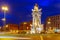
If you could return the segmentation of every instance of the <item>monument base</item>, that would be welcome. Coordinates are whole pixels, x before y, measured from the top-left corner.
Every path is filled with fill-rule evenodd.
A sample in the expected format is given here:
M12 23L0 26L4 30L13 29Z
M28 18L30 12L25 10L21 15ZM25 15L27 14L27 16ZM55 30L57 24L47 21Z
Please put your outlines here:
M43 30L43 24L40 24L40 26L35 28L31 28L30 34L31 33L32 34L41 33Z

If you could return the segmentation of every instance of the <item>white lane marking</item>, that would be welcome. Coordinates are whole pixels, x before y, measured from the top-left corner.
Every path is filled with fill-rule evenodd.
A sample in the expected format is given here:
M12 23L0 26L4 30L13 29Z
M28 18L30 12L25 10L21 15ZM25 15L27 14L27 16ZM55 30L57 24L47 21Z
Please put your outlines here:
M43 36L41 34L40 36L41 40L43 40Z

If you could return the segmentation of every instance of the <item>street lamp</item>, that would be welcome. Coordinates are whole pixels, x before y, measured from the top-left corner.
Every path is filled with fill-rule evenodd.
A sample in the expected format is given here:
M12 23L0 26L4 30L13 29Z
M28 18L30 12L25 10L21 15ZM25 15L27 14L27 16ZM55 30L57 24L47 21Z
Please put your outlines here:
M46 23L51 24L51 22L49 21Z
M27 24L27 22L24 22L24 24Z
M30 27L27 27L27 31L29 28Z
M6 20L5 15L6 17L6 13L8 10L8 6L4 5L5 6L1 6L3 7L1 8L4 13L4 18L1 20L4 21L4 30L5 28L6 21L5 23Z
M5 12L8 11L8 6L2 6L2 10Z
M8 25L6 25L6 28L8 28Z
M32 27L32 24L29 25Z

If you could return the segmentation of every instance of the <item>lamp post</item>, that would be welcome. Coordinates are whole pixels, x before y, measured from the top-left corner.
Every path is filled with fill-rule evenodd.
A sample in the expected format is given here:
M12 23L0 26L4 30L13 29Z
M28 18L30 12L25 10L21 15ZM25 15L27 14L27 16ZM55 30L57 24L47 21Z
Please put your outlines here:
M6 13L8 10L8 6L4 5L5 6L1 6L3 7L1 8L4 13L4 18L2 20L4 23L3 27L5 31L6 20L5 16L6 18Z

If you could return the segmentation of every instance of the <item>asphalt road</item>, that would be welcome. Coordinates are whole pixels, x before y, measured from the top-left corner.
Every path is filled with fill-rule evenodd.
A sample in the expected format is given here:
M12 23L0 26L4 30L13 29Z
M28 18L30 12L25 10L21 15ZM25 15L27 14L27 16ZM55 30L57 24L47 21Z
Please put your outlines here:
M60 40L60 34L33 34L31 35L31 34L25 35L24 33L22 36L20 34L18 34L19 36L15 35L15 36L10 36L6 34L6 35L3 35L3 36L2 35L0 36L0 40ZM10 35L11 35L11 34ZM6 35L7 35L7 36Z

